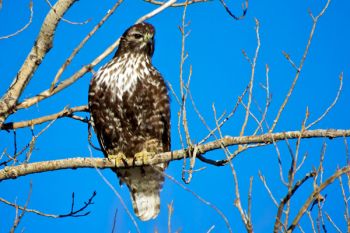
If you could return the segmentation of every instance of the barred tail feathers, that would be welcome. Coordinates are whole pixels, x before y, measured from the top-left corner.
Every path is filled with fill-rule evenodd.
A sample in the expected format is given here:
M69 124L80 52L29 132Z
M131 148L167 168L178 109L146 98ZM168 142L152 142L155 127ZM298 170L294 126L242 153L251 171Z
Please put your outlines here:
M164 177L159 171L154 170L159 169L164 170L165 166L164 164L160 164L153 168L149 166L139 167L124 169L118 169L117 172L118 176L120 177L122 182L126 183L130 191L131 195L132 203L135 214L140 220L145 221L156 218L158 216L160 209L160 192L164 181Z

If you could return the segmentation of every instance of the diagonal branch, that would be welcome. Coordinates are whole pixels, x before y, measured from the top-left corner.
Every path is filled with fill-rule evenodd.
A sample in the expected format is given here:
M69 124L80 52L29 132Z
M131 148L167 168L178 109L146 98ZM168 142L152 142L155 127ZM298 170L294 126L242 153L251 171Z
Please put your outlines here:
M282 200L279 205L275 223L274 228L274 233L278 233L282 224L282 215L284 207L286 204L292 197L299 187L301 187L303 183L309 179L310 178L315 176L317 174L314 172L313 172L306 174L305 177L304 177L296 183L293 187Z
M32 49L23 64L13 81L13 82L7 91L3 96L0 101L0 127L8 116L13 112L19 98L24 89L27 85L31 79L36 70L39 66L43 60L45 56L50 50L53 46L53 40L55 31L59 22L61 18L76 0L59 0L48 13L42 25L41 29Z
M33 4L32 0L31 0L29 5L30 13L30 17L27 23L20 29L15 32L8 35L2 36L0 36L0 40L7 39L15 36L21 33L25 30L31 25L34 13L33 8Z
M8 166L0 170L0 180L13 179L30 174L66 169L89 168L112 168L116 167L120 168L150 165L167 162L174 160L182 160L188 151L188 149L179 150L161 153L144 158L137 157L135 160L131 159L115 159L115 160L100 158L73 158L24 164L16 166ZM221 148L235 145L252 144L258 143L262 145L268 145L275 141L290 139L307 138L323 138L327 137L331 139L338 137L350 137L350 130L324 130L320 129L318 130L292 131L288 132L251 136L235 137L227 136L221 139L197 146L198 150L198 153L202 154ZM198 155L197 158L201 159ZM204 161L210 163L212 162Z
M211 0L192 0L188 1L188 0L187 1L179 3L174 3L170 6L173 7L183 7L191 4L200 3L204 3L213 1ZM163 5L165 2L154 0L143 0L146 2L157 5Z
M81 119L76 116L73 115L74 112L88 112L88 106L86 105L82 105L84 106L79 106L71 108L65 108L59 112L49 115L29 120L25 121L17 122L11 122L3 124L0 128L0 130L11 130L40 124L60 118L67 117L72 117L73 119L87 121L85 118Z
M102 53L98 56L89 64L85 65L79 70L71 76L58 84L55 88L51 90L51 86L49 89L43 91L37 95L27 99L20 103L16 106L16 110L27 108L39 102L40 101L52 96L56 94L74 83L83 76L90 71L99 63L110 54L114 51L115 48L119 45L120 37ZM166 3L138 19L135 23L139 23L152 17L158 14L164 10L168 7L177 0L171 0ZM0 103L0 117L1 115L1 101ZM0 124L1 122L1 116L0 118Z
M301 218L307 210L310 205L320 193L323 189L324 189L329 185L334 182L334 180L343 175L350 172L350 166L346 166L342 168L337 170L333 175L324 182L311 193L306 201L302 207L299 211L297 215L290 226L289 227L287 233L289 233L293 231L298 224Z
M299 78L310 48L311 44L318 22L319 18L323 16L329 5L331 0L328 0L321 12L315 17L311 14L313 21L312 27L309 36L303 55L297 68L296 73L294 79L286 96L282 104L279 109L277 114L269 131L271 134L275 128L280 118L282 113L286 106L293 92ZM290 61L290 58L287 56L286 58ZM295 63L292 63L293 67L295 67Z

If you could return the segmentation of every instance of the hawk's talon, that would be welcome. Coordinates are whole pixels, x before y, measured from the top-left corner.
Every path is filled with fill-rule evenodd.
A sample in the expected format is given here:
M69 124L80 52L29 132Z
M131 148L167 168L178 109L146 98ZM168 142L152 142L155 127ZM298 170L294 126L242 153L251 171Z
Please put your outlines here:
M142 161L142 164L147 164L148 160L148 158L154 155L156 153L152 152L149 152L145 150L144 150L140 152L139 152L134 155L133 164L136 165L134 164L138 161Z
M110 160L114 160L115 166L116 167L120 167L122 163L127 167L128 166L127 159L127 158L124 153L120 152L119 152L115 155L108 155L108 159Z

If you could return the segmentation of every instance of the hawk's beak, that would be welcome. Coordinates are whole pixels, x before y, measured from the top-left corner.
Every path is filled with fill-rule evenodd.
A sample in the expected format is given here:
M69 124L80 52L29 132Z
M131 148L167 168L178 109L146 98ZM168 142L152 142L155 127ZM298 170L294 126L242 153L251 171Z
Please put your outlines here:
M153 35L148 33L146 33L144 37L144 41L147 43L151 43L153 40Z

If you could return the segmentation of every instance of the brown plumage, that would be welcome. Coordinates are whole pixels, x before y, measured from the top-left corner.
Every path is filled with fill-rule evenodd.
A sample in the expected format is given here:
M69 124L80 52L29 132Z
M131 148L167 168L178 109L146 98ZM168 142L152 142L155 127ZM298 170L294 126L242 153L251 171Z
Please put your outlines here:
M122 36L118 50L112 60L105 65L96 73L91 82L89 92L89 107L94 128L102 149L106 157L111 157L121 153L130 158L134 158L135 154L142 152L158 153L170 150L170 115L168 91L165 83L160 73L153 67L151 60L154 50L154 37L155 31L153 26L147 23L139 23L126 30ZM164 179L163 175L149 166L131 168L115 170L122 183L126 183L131 193L133 207L136 215L144 221L154 218L158 215L160 206L160 192ZM166 168L166 164L160 164L155 167L162 171Z

